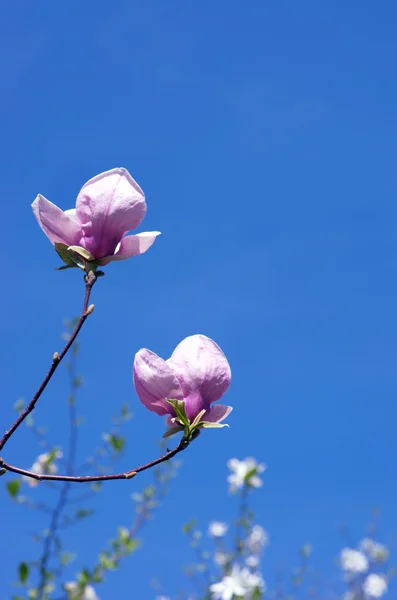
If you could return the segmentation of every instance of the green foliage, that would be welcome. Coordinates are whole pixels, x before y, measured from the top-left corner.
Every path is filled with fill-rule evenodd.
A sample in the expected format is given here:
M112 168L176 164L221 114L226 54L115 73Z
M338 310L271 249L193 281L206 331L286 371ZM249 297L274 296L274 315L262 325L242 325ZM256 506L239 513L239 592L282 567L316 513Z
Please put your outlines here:
M120 453L124 449L125 445L125 439L123 436L112 434L104 434L104 439L108 442L110 446L115 452Z
M26 562L21 562L19 565L18 571L19 575L19 581L23 584L27 581L29 574L29 567Z
M15 479L8 482L7 483L7 488L9 495L13 498L14 498L18 495L20 488L21 483L19 479Z
M192 519L192 520L183 525L182 530L184 534L188 534L193 530L197 523L197 519Z
M75 560L76 556L73 554L69 552L65 551L66 552L62 552L60 556L60 561L63 566L67 566L68 565Z
M15 402L14 407L14 408L18 414L20 414L24 408L24 404L25 404L23 399L19 399Z

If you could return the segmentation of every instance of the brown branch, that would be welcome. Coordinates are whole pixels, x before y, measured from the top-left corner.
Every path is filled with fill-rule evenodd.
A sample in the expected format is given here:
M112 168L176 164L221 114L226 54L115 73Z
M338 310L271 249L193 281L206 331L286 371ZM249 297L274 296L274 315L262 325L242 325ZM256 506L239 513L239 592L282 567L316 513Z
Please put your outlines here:
M126 472L122 473L106 475L86 476L71 476L61 475L39 474L10 465L0 458L0 468L12 472L41 481L65 481L79 483L85 483L89 482L128 479L131 479L139 473L155 466L172 458L177 454L187 448L191 441L183 437L177 447L156 459L146 464Z
M0 441L0 452L7 442L26 418L34 409L37 402L50 381L57 368L69 350L75 340L88 316L92 313L93 307L89 306L89 302L92 288L97 279L98 275L91 271L85 276L86 289L84 301L81 315L73 332L60 354L56 353L54 354L51 366L48 372L34 396L28 405L21 413L9 430L5 432Z

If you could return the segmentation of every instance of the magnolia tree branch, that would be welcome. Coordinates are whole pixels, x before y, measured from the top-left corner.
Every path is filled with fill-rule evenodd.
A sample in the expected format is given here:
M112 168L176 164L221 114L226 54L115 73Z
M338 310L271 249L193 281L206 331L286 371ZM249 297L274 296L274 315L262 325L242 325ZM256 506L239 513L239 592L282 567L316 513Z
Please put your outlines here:
M180 452L186 449L192 440L183 437L177 447L156 459L155 460L131 470L123 473L105 475L85 476L71 476L61 475L39 474L10 465L0 458L0 468L12 472L41 481L59 481L79 483L114 480L120 480L131 479L139 473L149 469L170 459ZM195 435L192 436L192 439L197 436L198 430L196 430Z
M45 596L45 587L48 581L48 564L51 558L51 553L57 533L59 529L59 522L68 499L71 482L64 482L60 492L57 504L52 514L47 534L44 541L42 554L39 563L39 570L40 578L37 590L37 600L44 600ZM71 350L72 357L68 369L70 385L70 394L68 399L69 417L69 436L68 453L66 470L68 475L72 475L74 469L77 445L77 434L75 398L78 386L76 383L76 367L77 345L74 345Z
M79 333L86 319L93 311L93 305L89 306L89 302L92 289L99 275L91 271L89 271L85 278L86 287L85 290L85 296L81 315L74 330L60 354L56 352L53 356L51 367L31 401L21 413L9 430L5 432L0 441L0 452L7 442L26 418L34 409L37 402L41 396L59 365L68 352ZM4 463L3 468L7 468Z

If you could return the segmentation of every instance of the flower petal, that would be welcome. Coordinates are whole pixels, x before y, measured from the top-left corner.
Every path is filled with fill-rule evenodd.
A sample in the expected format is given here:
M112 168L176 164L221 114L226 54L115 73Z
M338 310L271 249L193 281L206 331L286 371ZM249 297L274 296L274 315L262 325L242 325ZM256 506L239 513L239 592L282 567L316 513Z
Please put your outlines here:
M172 407L166 401L166 399L183 399L183 394L177 378L164 360L148 349L141 349L135 356L133 371L133 378L135 389L140 400L145 407L159 415L174 414Z
M39 194L36 198L32 205L33 212L40 226L53 245L58 242L68 245L78 245L82 235L80 225L72 218L61 210L61 209Z
M139 234L126 236L121 241L118 248L117 247L114 255L101 258L98 262L102 267L114 261L124 260L143 253L151 247L160 232L145 232Z
M97 259L113 255L118 244L127 232L138 227L146 213L146 204L143 191L125 168L116 168L98 175L85 184L78 195L76 203L76 213L84 233L84 245Z
M205 413L201 421L215 422L219 423L226 419L228 415L232 412L233 408L230 406L216 404L210 408L210 410Z
M185 397L195 391L200 391L205 404L209 409L209 404L220 399L228 388L231 380L231 372L229 364L224 354L217 344L212 339L200 334L186 337L176 348L171 357L167 362L172 369L179 380Z

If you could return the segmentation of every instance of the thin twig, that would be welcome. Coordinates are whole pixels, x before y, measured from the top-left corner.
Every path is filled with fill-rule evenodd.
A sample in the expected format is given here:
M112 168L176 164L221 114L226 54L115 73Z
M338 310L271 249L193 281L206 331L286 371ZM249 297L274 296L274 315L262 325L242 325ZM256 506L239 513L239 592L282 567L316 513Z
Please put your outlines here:
M37 599L41 600L47 582L47 570L48 564L51 558L51 553L54 540L60 527L59 522L68 499L70 487L70 482L65 482L60 492L58 501L52 515L47 535L44 542L43 549L39 564L39 568L40 578L37 591ZM74 470L77 445L77 432L76 417L75 396L77 388L76 381L76 345L72 349L72 358L68 368L70 385L70 394L68 399L69 411L69 438L67 462L66 468L68 476L71 476Z
M69 350L75 340L88 316L92 313L93 308L89 307L89 302L92 288L97 279L97 275L91 270L85 277L86 288L84 301L81 315L75 328L69 339L60 354L56 353L54 354L51 366L48 372L30 403L21 413L9 430L5 432L0 441L0 452L9 439L14 433L25 419L33 410L37 402L51 379L57 368ZM6 468L5 463L3 468Z
M174 456L188 447L191 441L183 437L177 447L156 459L148 463L126 472L122 473L106 475L84 476L76 476L41 474L19 468L9 464L0 458L0 468L40 481L65 481L79 483L83 483L99 481L120 480L131 479L139 473L151 468L174 457Z

